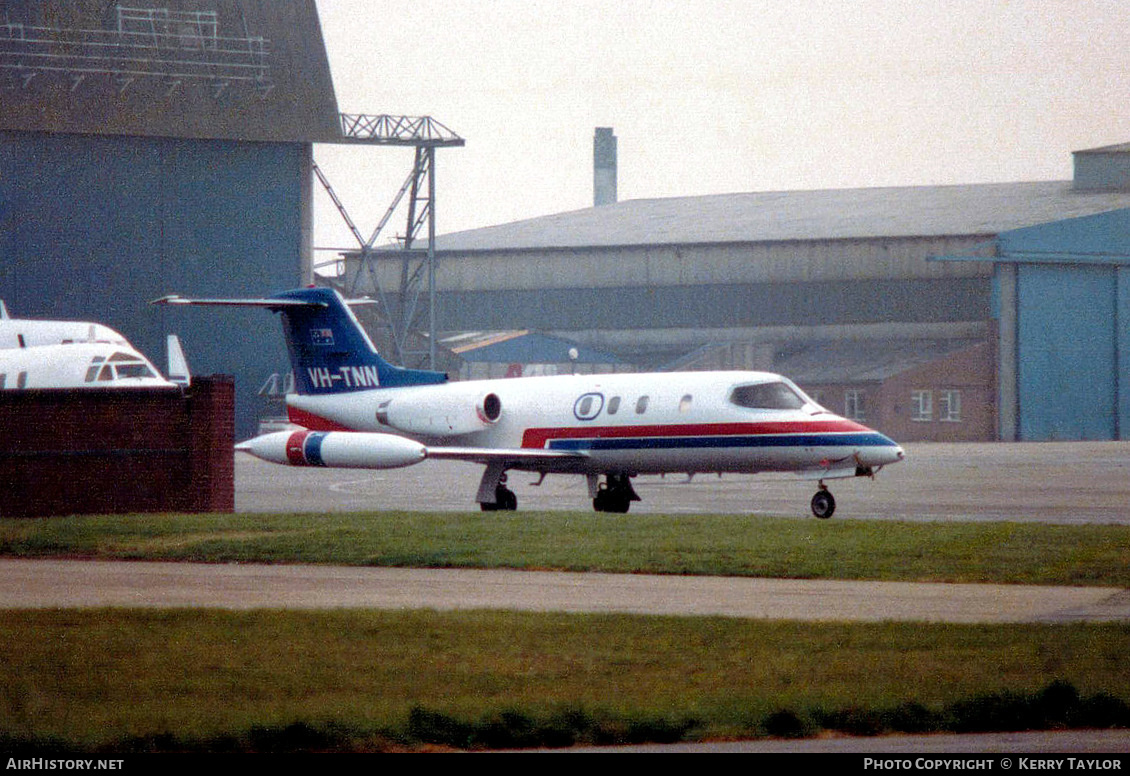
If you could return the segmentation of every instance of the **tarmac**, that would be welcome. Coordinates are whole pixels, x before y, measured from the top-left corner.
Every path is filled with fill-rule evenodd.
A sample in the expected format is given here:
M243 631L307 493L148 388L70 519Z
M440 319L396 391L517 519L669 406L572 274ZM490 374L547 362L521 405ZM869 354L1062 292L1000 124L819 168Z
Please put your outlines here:
M1030 521L1067 524L1130 524L1130 442L1059 442L1033 443L907 444L907 460L884 468L874 477L827 481L838 505L833 520L854 519L895 520ZM240 512L330 512L376 510L465 511L478 509L474 499L482 467L461 462L427 461L409 468L379 471L290 467L263 462L244 454L236 454L236 509ZM808 506L817 484L791 475L677 475L636 477L633 484L643 501L632 505L632 512L684 514L691 513L760 514L813 519ZM518 496L519 510L591 510L584 477L552 474L538 487L535 475L512 471L508 485Z

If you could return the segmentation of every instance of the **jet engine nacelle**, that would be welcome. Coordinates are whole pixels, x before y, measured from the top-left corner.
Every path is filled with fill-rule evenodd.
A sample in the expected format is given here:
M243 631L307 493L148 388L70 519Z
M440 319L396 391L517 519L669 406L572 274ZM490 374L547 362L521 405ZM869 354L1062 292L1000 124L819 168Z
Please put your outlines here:
M391 434L341 431L343 432L281 431L260 436L237 445L236 449L270 462L299 466L317 466L349 468L383 469L403 467L418 463L426 459L426 449L421 443Z
M443 437L461 435L483 430L499 421L502 411L501 401L497 394L480 390L462 391L450 385L435 391L419 389L410 394L393 398L378 405L376 416L378 422L396 430L416 435Z

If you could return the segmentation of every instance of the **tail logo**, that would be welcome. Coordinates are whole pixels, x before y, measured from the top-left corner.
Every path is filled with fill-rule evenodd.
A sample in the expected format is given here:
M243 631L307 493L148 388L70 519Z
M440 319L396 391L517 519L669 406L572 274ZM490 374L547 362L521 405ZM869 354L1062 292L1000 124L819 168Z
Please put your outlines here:
M334 344L334 336L332 328L311 328L310 333L311 341L312 345L322 347L332 347Z

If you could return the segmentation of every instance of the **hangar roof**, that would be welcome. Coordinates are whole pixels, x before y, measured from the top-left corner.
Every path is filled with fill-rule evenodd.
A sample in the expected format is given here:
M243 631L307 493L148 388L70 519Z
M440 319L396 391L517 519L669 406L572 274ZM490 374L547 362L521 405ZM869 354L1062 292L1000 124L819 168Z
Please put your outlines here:
M613 355L566 340L536 332L522 330L518 331L459 335L445 340L443 344L469 362L548 364L573 362L583 364L622 364L622 360Z
M901 237L990 236L1022 227L1130 207L1130 192L1074 190L1071 181L747 193L631 200L437 237L437 248L446 252L492 251L650 245L739 243Z
M159 3L112 4L103 0L43 0L7 4L0 20L0 87L3 91L0 130L288 142L334 142L341 139L340 119L314 0L163 0Z

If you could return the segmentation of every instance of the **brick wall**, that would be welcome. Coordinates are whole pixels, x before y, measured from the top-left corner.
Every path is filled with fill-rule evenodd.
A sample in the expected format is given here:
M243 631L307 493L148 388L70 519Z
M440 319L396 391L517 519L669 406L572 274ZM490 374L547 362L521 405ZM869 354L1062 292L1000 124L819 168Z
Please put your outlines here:
M0 516L32 516L142 512L231 512L234 507L234 385L230 376L196 377L189 391L120 389L68 391L0 391Z

